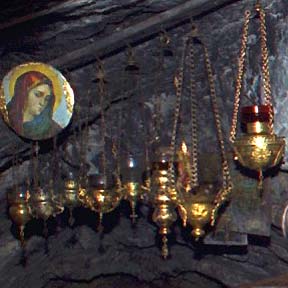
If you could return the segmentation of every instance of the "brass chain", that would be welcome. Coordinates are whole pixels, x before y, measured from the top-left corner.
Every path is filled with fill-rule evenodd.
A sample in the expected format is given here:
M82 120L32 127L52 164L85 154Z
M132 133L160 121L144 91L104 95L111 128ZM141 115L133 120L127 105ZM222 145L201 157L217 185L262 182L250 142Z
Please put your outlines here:
M235 92L234 99L234 107L233 112L232 121L229 140L230 140L233 144L236 138L236 133L238 117L238 113L240 104L240 97L242 86L244 71L244 67L248 37L248 32L251 13L248 9L246 12L245 10L245 15L243 29L242 33L241 42L240 54L238 62L238 70L237 75Z
M179 120L181 104L182 92L183 88L184 72L185 58L187 47L187 39L185 36L184 39L183 50L181 59L179 69L176 76L174 78L174 84L176 91L176 100L174 114L174 120L173 124L171 140L170 145L170 150L172 157L169 168L169 183L171 189L175 188L175 181L176 181L175 177L176 177L173 165L174 161L176 144L177 129Z
M267 37L265 17L265 13L259 2L255 6L255 11L259 14L260 22L260 41L262 62L261 66L264 92L264 104L269 106L269 129L270 134L273 134L273 114L271 93L271 89L269 67L269 62L267 44ZM248 32L251 13L249 10L245 11L245 16L241 42L240 54L239 59L235 93L233 114L230 135L230 141L233 143L236 137L237 121L238 113L240 102L240 97L243 79L244 71L244 66L247 47L248 37Z
M195 187L199 185L198 172L198 138L197 115L197 101L196 94L195 71L194 56L193 41L196 36L199 40L203 47L204 53L204 57L205 65L207 73L210 92L210 98L215 122L217 137L221 155L222 177L222 187L217 194L214 200L214 206L212 211L211 220L212 226L215 222L217 212L220 206L227 200L232 189L232 182L230 174L229 169L228 161L226 157L225 150L224 139L221 124L221 120L219 110L217 103L216 89L214 83L212 67L209 57L208 49L207 48L203 41L200 40L197 34L197 28L193 28L191 36L189 44L190 44L189 55L190 81L191 116L192 128L191 134L192 138L192 154L191 161L192 159L191 167L192 175L190 181L191 187Z
M230 194L232 190L232 182L230 174L229 169L228 161L226 156L225 151L224 139L221 124L219 109L217 103L216 91L215 86L213 79L213 74L211 62L210 62L208 50L205 44L203 44L204 49L206 69L207 71L210 91L210 95L213 112L216 127L217 135L218 140L220 149L222 165L222 187L217 194L214 200L214 205L211 216L211 224L214 225L216 218L218 210L223 203L228 199Z
M106 155L105 151L106 147L106 125L104 101L104 97L106 93L105 84L105 75L103 63L99 60L98 61L98 65L97 78L99 82L98 85L98 90L100 97L100 114L101 112L100 119L101 123L100 125L103 149L102 154L102 162L103 168L102 166L103 172L103 176L105 180L106 181L107 181L106 176Z
M269 112L269 125L270 133L273 134L273 111L272 107L271 88L270 78L269 67L269 62L267 44L266 22L265 21L265 12L263 8L261 6L258 2L255 6L256 11L259 13L260 23L260 41L262 61L262 75L263 79L264 95L265 96L264 103L270 107Z
M191 188L195 187L199 185L198 172L198 140L197 117L197 103L196 92L195 71L194 57L193 38L193 34L192 36L189 40L189 59L188 64L189 62L190 82L190 102L191 124L191 161L190 166L191 170L190 185Z
M163 77L164 63L164 59L163 55L162 50L159 56L157 64L157 68L155 78L154 102L154 107L152 117L153 124L152 129L152 137L151 141L152 143L157 142L160 140L161 128L161 121L162 123L161 114L161 92L159 87L159 83L162 79ZM162 48L162 42L161 38L162 36L160 34L160 38L161 50Z

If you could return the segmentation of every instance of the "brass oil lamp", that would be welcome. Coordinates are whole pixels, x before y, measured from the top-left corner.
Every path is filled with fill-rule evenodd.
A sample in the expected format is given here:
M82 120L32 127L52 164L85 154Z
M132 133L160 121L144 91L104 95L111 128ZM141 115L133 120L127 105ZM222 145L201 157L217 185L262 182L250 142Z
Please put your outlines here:
M74 173L70 171L67 177L64 182L64 194L63 196L64 204L67 208L68 206L70 216L69 217L69 224L73 226L74 221L72 212L74 208L78 206L79 204L79 192L78 177L76 177Z
M223 179L222 187L218 187L213 183L203 183L199 184L198 179L198 173L192 170L198 168L191 166L191 158L185 143L183 142L180 150L178 153L178 171L177 188L179 192L178 209L181 218L183 222L183 226L186 227L187 221L193 228L191 233L194 239L198 240L204 236L209 225L214 226L217 216L218 209L228 200L232 187L226 158L224 158L223 162L226 166L222 167Z
M47 221L49 217L53 216L54 217L63 211L63 207L59 207L61 206L54 203L50 194L45 192L44 191L41 187L36 187L31 194L30 201L33 215L37 218L44 219L42 220Z
M232 187L229 170L228 162L226 158L223 135L221 127L220 115L217 103L216 91L213 77L213 73L208 53L207 47L199 37L196 26L193 26L190 36L186 41L185 52L187 45L189 49L189 75L191 75L190 81L191 123L191 152L189 152L185 143L183 142L178 153L178 174L176 186L178 193L178 211L185 227L188 222L192 227L192 236L197 240L204 236L206 231L206 227L214 225L216 220L219 209L229 198ZM196 86L194 77L195 73L194 69L195 65L194 60L194 44L199 44L203 46L205 68L207 72L213 116L214 116L216 132L221 159L222 169L222 184L220 188L213 183L200 183L198 172L198 137L199 133L198 128L197 115L198 106L197 108Z
M104 175L98 174L88 175L90 197L89 204L89 208L93 211L99 213L99 222L98 231L102 226L102 222L103 214L108 213L114 210L119 204L121 200L122 196L118 188L113 186L109 187L107 184L107 179Z
M263 177L262 172L280 163L284 155L285 147L285 142L284 137L279 137L271 132L269 119L271 113L272 107L266 105L254 106L247 106L242 108L241 115L241 119L243 130L247 133L237 138L233 144L235 155L234 159L240 162L242 166L247 167L250 169L255 170L259 172L260 185Z
M172 156L170 148L162 147L156 153L154 161L152 164L151 194L151 200L153 204L154 208L152 218L154 222L158 225L160 235L162 235L162 255L165 260L169 254L167 242L168 242L167 236L170 232L170 228L172 224L176 221L177 215L175 211L177 198L175 190L171 184L173 175L172 174L173 165Z
M183 222L183 226L186 227L187 221L193 228L191 233L194 239L198 240L205 235L205 229L207 225L211 222L211 218L214 207L214 189L213 185L209 184L203 185L196 187L187 193L183 193L181 203L178 207L178 210Z
M280 164L284 155L285 141L283 137L279 137L274 133L273 126L273 109L271 95L271 91L268 56L268 51L266 43L266 34L265 13L258 1L254 8L260 20L260 40L262 63L262 73L264 97L264 104L251 106L243 107L241 113L241 120L244 132L244 136L236 137L237 121L238 112L240 104L240 98L244 73L245 55L247 47L248 37L248 31L251 13L250 11L246 11L242 36L242 41L240 51L238 70L238 74L236 84L233 115L230 134L230 140L233 146L236 160L243 166L259 172L259 186L262 190L263 171Z
M29 222L32 217L29 202L30 195L29 190L24 188L25 187L19 187L15 186L11 191L8 191L7 196L7 200L9 208L9 214L13 222L18 226L21 245L22 245L23 248L25 243L24 231L25 225Z
M138 216L137 217L136 210L136 206L138 201L141 200L143 193L142 185L141 180L141 171L139 166L139 162L137 160L135 156L129 155L128 159L122 162L124 165L121 171L123 176L122 185L122 190L123 198L128 201L129 201L132 212L130 216L132 220L132 223L135 224L135 221Z
M46 222L51 216L55 217L59 213L63 212L64 208L60 207L59 203L58 205L52 201L52 198L50 194L46 192L40 187L38 186L39 187L34 187L33 191L32 191L29 203L30 203L31 208L33 217L37 218L38 219L42 219L44 222L44 231L43 229L44 237L46 238L48 237L48 233L47 222Z

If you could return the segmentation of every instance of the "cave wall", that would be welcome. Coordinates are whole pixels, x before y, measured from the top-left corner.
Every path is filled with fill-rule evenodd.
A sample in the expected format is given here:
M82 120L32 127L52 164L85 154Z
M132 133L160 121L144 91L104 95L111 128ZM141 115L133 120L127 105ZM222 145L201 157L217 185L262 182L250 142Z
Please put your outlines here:
M267 178L266 189L271 196L269 205L272 210L271 237L248 237L249 246L207 246L191 241L188 231L181 229L178 220L169 239L171 256L165 261L160 258L160 240L157 234L157 227L151 222L151 211L146 204L139 206L137 228L132 230L127 204L123 204L111 215L104 217L104 233L96 232L97 216L80 208L75 210L75 223L73 227L67 227L67 211L55 220L49 220L49 237L46 242L41 233L42 223L34 220L27 227L26 266L21 265L21 249L13 226L7 216L5 194L14 182L11 164L12 157L15 150L24 160L16 173L20 182L29 175L31 143L19 137L0 120L1 137L0 144L1 185L0 244L0 255L1 287L125 287L136 285L140 287L231 287L288 273L288 248L286 240L281 233L281 218L287 197L285 164L277 176ZM126 49L107 56L103 60L107 81L106 118L109 128L106 132L106 149L109 156L112 139L119 137L119 114L123 112L121 154L133 153L143 160L143 145L151 140L153 128L154 95L161 95L161 144L168 145L171 135L175 98L173 79L178 67L183 49L183 37L190 31L191 25L188 20L168 30L174 57L164 57L163 68L159 70L160 43L156 34L132 46L140 69L139 76L129 81L125 72L127 60ZM1 38L0 52L1 64L0 71L1 79L13 67L27 61L49 62L74 50L96 42L112 33L186 1L107 1L61 1L58 8L45 15L29 21L0 30ZM232 152L228 140L233 103L233 97L244 10L252 7L255 1L245 1L236 2L195 18L199 31L209 50L213 68L227 152ZM102 148L99 113L99 98L96 81L97 63L93 62L71 70L60 70L70 82L75 92L77 113L69 127L59 136L59 150L61 157L61 176L79 162L79 140L81 136L77 127L89 117L89 130L87 160L90 173L98 172L99 154ZM269 58L273 100L275 111L275 131L280 135L288 135L286 115L287 74L285 69L287 65L286 47L288 40L286 25L288 12L285 0L275 1L260 1L267 12ZM213 116L209 108L209 93L201 60L196 69L199 114L200 146L203 153L214 153L218 151L215 142ZM259 82L260 66L257 27L256 19L251 25L249 38L248 65L244 82L244 88L248 96L254 97L260 93ZM189 143L189 86L185 86L179 141L183 138ZM39 145L43 176L49 170L49 161L52 155L52 145L49 141ZM14 17L24 16L27 10L33 12L52 6L56 1L41 1L42 4L34 5L29 9L19 2ZM14 8L6 3L7 19ZM196 58L201 59L201 49L196 49ZM246 222L239 214L238 223ZM239 174L232 161L231 169ZM245 97L243 103L249 103Z

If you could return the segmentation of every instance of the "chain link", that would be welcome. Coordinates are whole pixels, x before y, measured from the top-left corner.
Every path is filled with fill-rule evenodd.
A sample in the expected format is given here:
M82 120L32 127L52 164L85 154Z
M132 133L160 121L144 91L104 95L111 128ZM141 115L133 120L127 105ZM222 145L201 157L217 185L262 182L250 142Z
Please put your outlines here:
M161 37L160 35L161 52L158 59L157 65L157 69L155 77L155 81L154 100L154 107L152 117L153 124L152 129L152 143L160 141L161 133L161 125L162 121L161 112L161 92L159 86L160 81L163 81L164 60L163 53L163 49L161 41Z
M230 133L230 137L229 139L233 144L236 138L236 134L238 115L239 108L240 102L240 97L243 79L244 71L244 67L248 38L248 34L249 24L251 13L248 9L246 12L245 10L245 16L242 34L241 40L240 57L239 55L238 66L238 70L237 75L235 92L234 101L234 106Z
M232 190L232 182L230 174L229 169L228 161L225 152L224 139L221 124L219 109L217 103L216 91L215 86L213 79L213 74L211 62L210 62L208 50L205 44L203 44L204 47L205 61L209 84L210 91L210 95L214 118L216 127L217 135L218 140L220 149L222 165L222 174L223 180L222 187L217 194L214 200L214 205L211 216L211 224L214 225L216 218L218 210L223 203L227 200Z
M258 2L255 6L256 11L259 13L260 23L260 41L262 61L262 74L263 80L264 94L265 98L264 101L265 105L269 106L269 125L270 133L273 134L273 111L272 107L271 88L270 78L269 67L269 62L267 44L266 22L265 21L265 12L263 8L261 6Z
M99 60L98 61L98 65L97 78L99 82L98 83L98 90L100 97L100 110L101 116L100 120L101 130L101 134L103 147L102 156L101 158L102 162L103 176L105 180L105 183L107 183L106 174L106 155L105 151L106 147L106 122L105 115L104 98L106 93L105 84L105 75L103 63Z
M170 144L171 160L169 168L169 182L170 188L174 189L175 187L175 181L176 181L175 177L176 177L173 165L174 161L176 144L177 128L179 120L181 104L182 92L183 88L184 72L185 59L187 47L187 39L185 36L183 42L183 51L179 68L177 75L174 78L174 83L176 90L176 100L174 114L174 120L173 124L171 140Z
M219 109L218 109L215 85L214 83L212 67L209 57L208 49L207 48L203 41L200 41L203 47L204 51L205 65L207 73L209 85L210 93L210 98L216 127L217 137L221 154L222 174L223 187L219 191L216 196L214 202L214 207L212 211L211 223L214 224L216 217L217 212L219 208L228 197L232 189L232 183L229 171L228 163L225 152L224 139L222 131ZM195 90L195 75L194 71L195 67L194 62L193 38L191 38L190 43L189 66L190 64L190 78L191 100L192 128L192 166L191 164L192 176L191 187L199 186L198 173L198 149L197 144L198 144L197 111L197 102Z
M263 84L264 92L264 104L269 106L269 129L270 134L273 134L273 113L271 93L271 89L269 67L269 62L267 44L267 37L265 17L265 12L258 1L255 6L255 11L259 14L260 22L260 40L262 63L261 67L262 73ZM251 13L249 10L245 12L245 16L241 42L240 54L239 59L235 93L233 114L230 135L230 140L233 144L236 138L237 120L239 107L240 103L240 97L243 79L244 71L244 66L247 46L248 38L248 32Z
M189 65L190 79L190 92L191 126L191 164L190 162L191 171L190 186L191 188L195 187L199 185L198 168L198 146L197 111L197 105L196 90L195 75L194 52L193 43L193 39L191 36L189 43L189 62L188 60Z

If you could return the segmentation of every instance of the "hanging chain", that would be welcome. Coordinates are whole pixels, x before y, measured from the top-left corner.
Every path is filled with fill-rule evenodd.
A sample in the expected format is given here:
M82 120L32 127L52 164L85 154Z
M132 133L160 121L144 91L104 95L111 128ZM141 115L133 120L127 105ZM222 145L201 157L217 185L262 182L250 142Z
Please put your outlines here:
M82 131L81 144L82 151L80 153L81 158L80 169L80 175L81 179L80 183L86 187L88 179L87 174L88 172L86 166L86 160L88 151L89 135L89 120L90 118L92 105L91 100L91 90L89 89L86 96L87 98L87 113L84 124L84 131Z
M256 11L259 13L260 23L260 41L262 61L262 72L264 91L264 97L265 95L264 103L269 106L269 125L270 133L273 134L273 111L272 107L271 88L270 78L269 67L269 62L267 44L267 36L266 29L265 16L265 12L263 8L261 6L258 2L255 6Z
M105 74L103 64L99 59L98 61L98 67L97 78L99 82L98 85L98 90L100 97L100 114L101 112L100 119L101 123L100 125L103 149L102 154L101 160L102 162L103 176L106 182L104 183L107 183L106 174L106 155L105 151L106 141L106 125L104 101L104 97L106 93L105 84Z
M39 145L37 140L34 144L33 142L32 162L33 160L33 182L34 180L33 187L35 192L38 187L39 187L39 153Z
M198 171L198 140L197 117L197 102L196 91L195 72L194 55L193 40L196 32L196 28L193 28L192 32L192 36L189 42L189 59L190 85L190 94L191 108L190 106L191 112L191 149L191 164L190 162L191 169L190 186L191 188L199 186Z
M264 104L269 106L269 129L270 134L273 134L273 114L271 93L271 89L269 69L269 64L267 44L267 38L265 18L265 12L258 1L255 6L256 11L259 15L260 21L260 41L262 61L262 66L261 66L264 90L264 97L265 95ZM240 53L238 65L238 70L236 82L234 105L230 136L229 140L233 143L236 137L237 121L238 112L240 103L240 97L243 79L244 71L244 65L246 53L248 38L248 32L251 13L249 10L245 12L245 16L243 30L242 34L241 43Z
M229 167L225 152L224 139L221 124L219 109L217 103L216 90L214 82L211 62L210 62L208 50L205 44L199 38L197 34L197 28L193 26L193 28L190 40L189 58L190 74L190 87L191 109L191 115L192 129L191 133L192 139L192 154L191 161L192 159L191 167L192 177L191 175L190 183L191 187L195 187L199 185L198 172L198 142L197 109L196 84L195 81L195 70L194 57L193 40L197 37L202 45L204 50L204 57L207 74L208 78L210 93L210 98L215 122L218 141L221 155L222 173L222 187L217 194L214 200L214 207L212 211L211 222L213 225L216 218L216 214L219 208L228 197L232 189L232 183L229 170Z
M174 78L174 85L176 89L176 100L174 114L174 120L173 124L171 140L170 145L171 160L169 167L169 184L172 189L175 187L175 181L176 181L175 177L176 177L173 165L174 161L176 144L177 128L179 120L181 104L181 99L183 87L185 58L187 47L187 39L188 38L184 37L184 42L183 47L184 47L180 64L179 70L177 74Z
M219 109L217 103L216 91L215 86L213 79L213 75L212 66L210 61L207 47L203 44L204 49L206 69L207 71L210 91L210 95L213 112L216 127L217 135L218 140L220 149L222 165L222 174L223 180L222 187L217 194L214 200L214 205L211 216L211 224L214 225L216 218L217 212L220 206L228 199L229 195L232 190L232 182L229 170L228 160L227 160L225 152L224 139L221 124Z
M164 59L163 52L162 49L158 59L157 65L157 69L155 77L155 81L154 100L154 106L152 118L153 124L152 130L153 128L152 135L152 144L153 142L157 142L160 140L161 128L161 121L162 123L161 114L161 93L159 84L161 81L163 77L164 63ZM163 50L162 35L160 35L160 36L160 41L161 47Z
M244 65L245 61L247 44L248 40L248 33L250 18L251 13L249 10L245 11L245 15L243 29L242 33L241 42L240 54L238 62L238 70L237 75L235 92L234 101L234 106L230 133L230 137L229 139L233 144L236 138L236 134L238 115L239 108L240 102L240 97L242 86L244 71Z

